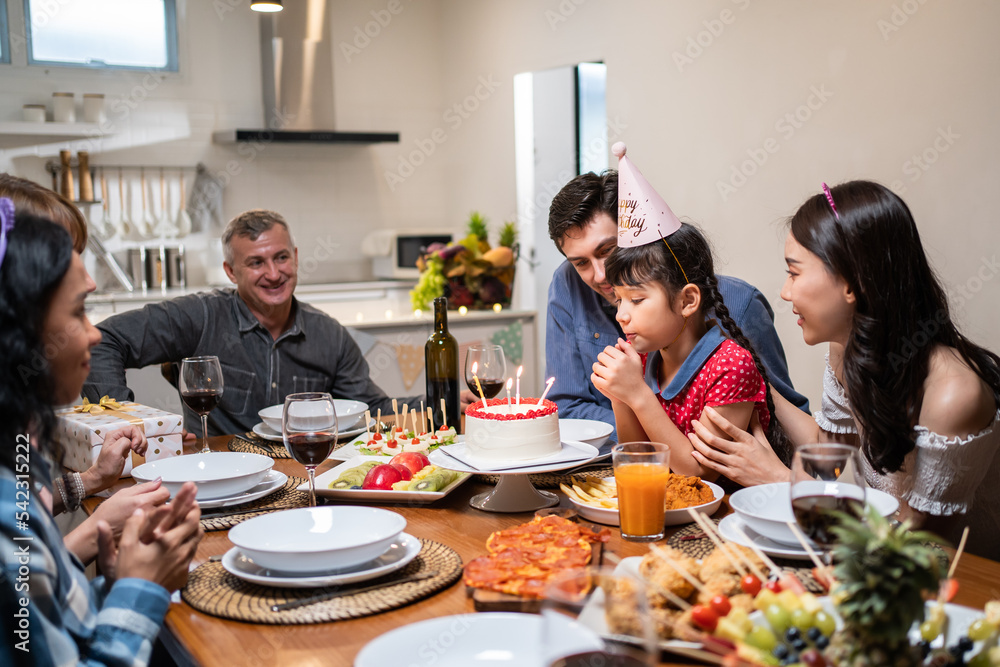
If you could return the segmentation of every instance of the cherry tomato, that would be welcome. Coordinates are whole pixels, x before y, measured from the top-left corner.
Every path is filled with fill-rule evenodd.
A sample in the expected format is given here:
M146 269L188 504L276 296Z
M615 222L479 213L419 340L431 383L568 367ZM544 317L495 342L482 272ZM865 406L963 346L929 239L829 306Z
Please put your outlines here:
M692 621L703 629L709 632L713 632L717 626L719 618L717 614L711 607L703 605L696 605L692 607Z
M946 602L951 601L957 593L959 588L959 583L954 577L943 581L940 588L939 599L940 599Z
M740 585L743 592L755 597L761 589L762 585L759 578L752 574L748 574L741 579Z
M730 600L727 596L720 594L713 597L710 602L710 608L720 617L724 617L731 611L732 607Z
M781 592L783 590L781 584L775 579L771 579L765 584L765 588L766 588L776 594Z

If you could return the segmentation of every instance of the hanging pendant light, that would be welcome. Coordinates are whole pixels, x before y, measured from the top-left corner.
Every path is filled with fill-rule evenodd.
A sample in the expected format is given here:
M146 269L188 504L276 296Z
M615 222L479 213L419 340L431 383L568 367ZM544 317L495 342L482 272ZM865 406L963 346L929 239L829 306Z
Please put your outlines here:
M260 12L278 12L282 11L282 0L252 0L250 5L252 10Z

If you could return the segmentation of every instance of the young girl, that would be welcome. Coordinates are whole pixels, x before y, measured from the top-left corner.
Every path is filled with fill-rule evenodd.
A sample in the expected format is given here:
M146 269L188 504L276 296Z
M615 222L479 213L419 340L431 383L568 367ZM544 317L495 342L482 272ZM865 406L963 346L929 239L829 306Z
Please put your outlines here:
M967 523L971 528L967 550L994 559L1000 559L1000 430L996 425L1000 403L1000 358L963 337L951 320L946 294L929 265L909 208L898 196L879 184L855 180L809 198L792 218L785 248L788 277L781 296L791 303L806 344L830 344L822 407L813 420L777 398L777 415L794 444L830 439L860 443L866 480L873 487L890 492L901 501L901 516L954 541ZM703 465L744 483L788 480L788 469L768 453L767 444L720 419L717 424L733 442L696 427L695 458Z
M671 446L670 467L678 473L716 479L718 472L701 466L691 455L692 447L687 437L693 421L700 420L706 406L714 406L731 421L746 428L754 419L766 430L771 423L773 404L764 369L748 341L733 320L718 291L709 243L697 228L684 223L669 238L669 245L661 241L630 248L617 247L606 261L607 280L614 288L618 303L617 319L627 339L607 348L599 355L591 378L596 388L612 401L619 441L656 440ZM788 458L788 452L781 447L782 458ZM714 320L707 317L714 310Z
M101 336L85 317L84 300L90 290L81 258L72 248L69 234L53 222L21 216L14 220L11 200L0 198L0 349L0 403L7 413L0 423L0 548L1 594L12 598L21 612L15 622L22 635L6 627L0 646L0 662L7 664L25 655L32 664L145 665L169 602L169 593L185 583L189 564L201 536L194 484L188 483L169 506L158 507L147 514L139 510L125 521L117 546L110 524L102 520L97 524L98 562L106 576L89 583L79 561L69 553L52 518L52 486L49 468L59 463L58 447L51 441L55 419L53 407L77 399L88 372L90 351Z

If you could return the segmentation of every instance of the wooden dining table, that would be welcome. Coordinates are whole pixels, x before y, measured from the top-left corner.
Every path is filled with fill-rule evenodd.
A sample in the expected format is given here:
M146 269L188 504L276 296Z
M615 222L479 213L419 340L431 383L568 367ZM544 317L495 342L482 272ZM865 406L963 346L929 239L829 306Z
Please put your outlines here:
M269 666L349 666L367 643L385 633L405 625L433 618L475 612L474 605L460 580L450 587L427 598L397 609L361 618L309 625L265 625L233 621L201 613L183 602L172 604L165 620L165 630L160 636L172 658L180 665L264 667ZM464 563L484 554L486 539L492 532L531 520L533 512L507 514L486 512L469 506L471 497L492 487L473 478L433 504L417 506L380 504L406 517L408 534L442 543L457 551ZM960 559L956 576L960 584L954 603L981 609L988 600L1000 599L1000 563L967 554ZM206 532L197 551L192 568L226 552L233 546L227 536L228 531ZM604 550L620 557L639 556L648 552L648 545L622 540L617 529L612 528L612 535ZM289 475L304 476L304 467L289 459L276 459L274 468ZM427 657L399 655L399 667L430 664ZM226 451L230 436L210 438L212 450ZM699 664L665 653L663 665ZM714 517L719 518L731 511L725 500ZM327 461L317 470L319 474L340 462ZM199 448L193 443L185 447L185 453L195 453ZM90 498L85 505L91 512L97 501ZM569 501L560 495L562 504L569 506ZM124 479L120 485L130 484L132 480Z

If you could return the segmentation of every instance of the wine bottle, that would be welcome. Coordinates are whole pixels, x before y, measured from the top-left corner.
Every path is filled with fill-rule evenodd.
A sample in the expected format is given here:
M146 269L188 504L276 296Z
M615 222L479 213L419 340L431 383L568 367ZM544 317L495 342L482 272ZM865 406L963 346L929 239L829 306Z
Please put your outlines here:
M440 425L445 423L459 430L460 425L459 414L460 403L459 392L459 357L457 340L448 332L447 317L447 297L438 297L433 300L435 329L425 344L425 359L426 391L428 404L433 410L435 424ZM442 413L441 404L443 398L446 408L446 413Z

